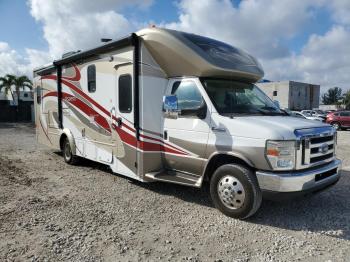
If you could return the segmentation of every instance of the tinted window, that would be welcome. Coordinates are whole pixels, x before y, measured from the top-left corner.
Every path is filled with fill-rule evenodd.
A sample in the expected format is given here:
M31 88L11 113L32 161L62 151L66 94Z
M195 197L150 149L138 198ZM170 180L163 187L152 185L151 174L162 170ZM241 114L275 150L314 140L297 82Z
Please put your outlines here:
M121 75L119 78L119 102L119 111L124 113L128 113L132 111L132 80L131 75L127 74L128 75Z
M262 115L270 114L274 115L279 114L284 114L273 102L269 97L253 84L251 84L222 79L203 79L202 81L203 85L219 114L225 114L264 114Z
M92 93L96 91L96 69L95 65L89 65L87 69L88 85L88 90L91 94Z
M341 111L340 116L350 116L350 112L342 112Z
M203 102L202 97L195 83L191 81L178 81L173 84L172 90L172 94L177 96L178 102L178 106L179 110L186 109L196 109L201 106Z
M263 73L262 69L257 60L245 52L226 43L209 38L192 34L186 33L181 33L183 37L184 37L207 54L214 64L218 66L227 68L232 69L236 69L239 65L244 64L255 65L244 69L256 73Z
M41 97L42 91L40 90L42 90L40 86L39 85L36 89L37 95L37 104L41 104Z

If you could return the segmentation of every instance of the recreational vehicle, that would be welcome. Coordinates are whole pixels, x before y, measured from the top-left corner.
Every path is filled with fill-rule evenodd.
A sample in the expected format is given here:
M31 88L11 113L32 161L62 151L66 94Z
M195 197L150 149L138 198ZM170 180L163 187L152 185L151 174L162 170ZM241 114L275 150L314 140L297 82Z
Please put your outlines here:
M263 71L257 60L243 50L213 39L183 32L158 28L148 28L89 50L70 53L48 65L34 70L36 121L37 141L63 152L63 159L69 164L73 164L81 157L108 165L113 172L144 182L162 181L200 188L205 183L209 183L211 199L216 207L228 216L243 219L253 215L259 208L263 197L275 199L315 192L335 184L339 179L341 162L336 157L336 131L330 126L317 121L304 120L288 116L254 84L263 77Z

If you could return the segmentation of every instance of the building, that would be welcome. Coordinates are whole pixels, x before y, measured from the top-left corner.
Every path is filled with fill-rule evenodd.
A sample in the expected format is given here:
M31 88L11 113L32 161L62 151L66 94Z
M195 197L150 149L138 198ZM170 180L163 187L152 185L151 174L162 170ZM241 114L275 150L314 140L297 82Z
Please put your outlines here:
M0 122L13 122L22 121L26 122L30 121L34 122L34 95L33 91L20 91L19 98L20 102L18 105L17 92L13 91L6 94L4 92L0 92Z
M291 81L283 81L279 82L267 82L257 83L256 85L266 93L271 99L279 102L281 108L287 108L291 110L297 110L314 109L319 107L320 97L320 85L317 85L299 82Z

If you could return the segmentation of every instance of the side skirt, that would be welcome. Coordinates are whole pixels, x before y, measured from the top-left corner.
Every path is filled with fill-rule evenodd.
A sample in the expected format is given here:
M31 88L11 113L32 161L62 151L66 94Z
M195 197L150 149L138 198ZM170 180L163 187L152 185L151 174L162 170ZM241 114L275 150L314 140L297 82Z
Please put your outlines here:
M145 178L150 181L159 181L178 184L187 186L196 187L198 188L201 187L203 178L201 175L200 177L189 174L176 171L173 171L164 170L157 172L153 172L145 174Z

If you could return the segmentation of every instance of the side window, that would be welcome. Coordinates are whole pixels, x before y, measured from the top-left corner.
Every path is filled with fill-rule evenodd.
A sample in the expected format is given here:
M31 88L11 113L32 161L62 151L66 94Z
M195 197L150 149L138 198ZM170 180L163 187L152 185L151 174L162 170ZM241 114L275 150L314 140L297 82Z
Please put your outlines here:
M341 111L340 116L347 116L345 117L350 116L350 112L342 112Z
M191 81L178 81L173 84L171 94L176 95L178 100L178 109L181 110L188 109L186 110L192 109L196 109L202 105L203 101L203 99L195 83Z
M120 75L118 83L119 92L118 97L119 111L123 113L130 113L132 110L132 80L131 75L127 74L123 75Z
M96 91L96 66L94 65L89 65L87 69L87 75L88 89L89 93L92 93Z
M37 100L37 104L39 104L40 106L41 102L42 94L42 90L40 86L37 86L36 89L37 96L36 94Z

